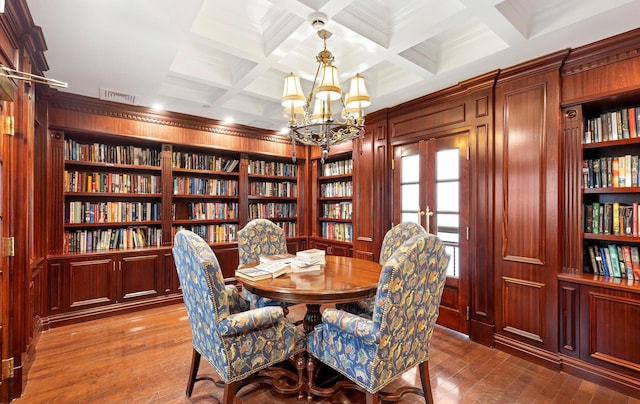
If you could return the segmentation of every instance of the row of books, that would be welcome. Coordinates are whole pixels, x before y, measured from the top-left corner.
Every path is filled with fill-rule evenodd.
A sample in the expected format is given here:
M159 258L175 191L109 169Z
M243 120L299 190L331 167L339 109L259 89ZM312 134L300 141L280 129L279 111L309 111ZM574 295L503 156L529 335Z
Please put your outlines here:
M161 150L129 145L113 145L98 143L79 143L72 139L66 139L64 143L64 152L65 160L74 161L81 161L102 163L134 165L160 166L161 154Z
M348 201L340 202L330 203L324 202L321 204L322 216L323 218L332 219L339 219L350 220L352 217L352 202Z
M620 187L630 187L639 185L639 156L635 155L626 155L618 157L604 157L596 159L591 159L583 160L582 172L583 184L583 188Z
M173 180L173 195L200 195L223 196L238 196L238 181L226 179L204 178L180 177L175 177Z
M344 223L322 222L321 225L321 234L323 238L334 240L352 242L352 223Z
M584 270L588 273L619 278L625 278L631 280L640 280L640 256L638 246L608 244L610 245L588 245L586 250L589 256L585 258Z
M155 227L143 227L133 227L109 229L79 230L64 232L63 248L65 253L74 252L81 252L79 253L117 249L122 249L141 248L151 246L160 247L162 243L162 229Z
M109 223L128 222L157 221L161 220L161 204L158 202L98 202L94 203L86 201L70 201L65 206L65 223L71 224L86 223Z
M203 220L226 219L238 219L238 202L191 202L187 204L187 214L189 220Z
M638 237L640 228L638 212L638 203L635 202L630 205L624 204L617 202L605 203L596 202L592 203L588 203L584 205L584 233L600 234L623 235L627 236Z
M248 219L263 218L293 218L297 217L297 204L294 202L288 202L276 203L273 202L269 203L249 203L248 208Z
M145 175L138 175L114 173L91 172L69 171L65 170L63 180L64 192L94 192L117 193L140 193L144 194L157 193L161 193L161 182L159 176Z
M286 237L296 237L297 235L297 223L294 221L279 221L275 224L284 230L284 232Z
M237 240L237 232L238 228L237 224L213 224L209 225L172 226L172 239L174 238L176 233L181 230L189 230L200 236L201 238L209 243L228 242L232 242Z
M172 154L172 168L191 169L224 172L235 172L240 160L236 159L230 159L216 156L180 151L174 151Z
M595 118L587 119L586 124L583 142L590 143L615 140L632 138L636 138L640 132L640 107L631 107L604 113Z
M255 160L250 160L248 168L249 174L262 175L284 176L289 177L297 177L297 165L292 163L287 163L271 161Z
M351 197L353 193L353 188L352 181L342 181L338 182L334 182L326 183L321 184L321 197Z
M239 267L236 271L234 276L255 281L275 278L288 273L292 273L313 272L322 270L326 263L324 250L314 249L298 251L295 255L288 253L260 256L258 265L248 267Z
M346 159L348 160L343 160L332 162L328 162L324 163L322 170L324 176L340 175L347 174L351 174L353 170L353 159Z
M250 182L249 193L252 196L263 196L286 197L297 197L297 183L285 181L283 182L276 182L256 181L254 182Z

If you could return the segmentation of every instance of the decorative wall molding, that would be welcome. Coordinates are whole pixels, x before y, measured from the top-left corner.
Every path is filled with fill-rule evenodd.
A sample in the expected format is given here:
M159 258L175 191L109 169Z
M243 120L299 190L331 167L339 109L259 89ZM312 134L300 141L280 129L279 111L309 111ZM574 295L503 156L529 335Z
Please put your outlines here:
M72 94L58 92L49 99L49 107L78 112L152 124L162 125L219 134L262 140L270 142L287 144L291 142L288 136L279 134L273 131L264 130L235 124L229 125L217 120L164 111L160 113L152 111L144 107L124 105Z

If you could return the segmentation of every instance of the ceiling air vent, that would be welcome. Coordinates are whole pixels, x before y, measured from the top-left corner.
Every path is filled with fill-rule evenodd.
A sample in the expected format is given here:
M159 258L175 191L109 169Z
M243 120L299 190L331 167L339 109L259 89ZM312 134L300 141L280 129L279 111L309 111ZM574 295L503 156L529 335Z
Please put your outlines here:
M135 105L135 101L136 97L135 95L127 94L110 90L104 89L100 89L100 99L103 100L121 103Z

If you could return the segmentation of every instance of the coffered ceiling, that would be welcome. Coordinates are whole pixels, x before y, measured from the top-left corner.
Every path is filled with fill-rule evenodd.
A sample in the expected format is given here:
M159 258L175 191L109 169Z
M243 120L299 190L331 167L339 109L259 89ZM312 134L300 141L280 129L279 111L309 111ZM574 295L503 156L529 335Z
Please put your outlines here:
M326 46L334 54L344 91L348 90L348 79L357 72L365 76L372 103L367 112L393 106L453 85L463 80L566 48L575 47L640 27L640 0L250 0L27 0L35 24L42 27L48 49L45 53L50 69L45 76L69 83L69 87L61 91L149 107L158 102L167 110L216 119L233 118L235 122L264 129L279 130L285 125L280 99L285 75L292 71L301 77L303 90L309 92L316 69L315 56L324 46L309 21L309 16L318 11L329 17L325 29L333 33Z

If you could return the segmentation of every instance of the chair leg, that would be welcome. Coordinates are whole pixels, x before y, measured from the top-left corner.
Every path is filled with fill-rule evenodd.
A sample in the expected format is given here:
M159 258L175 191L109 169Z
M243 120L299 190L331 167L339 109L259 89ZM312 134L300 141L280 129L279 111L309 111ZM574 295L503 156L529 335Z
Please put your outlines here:
M421 379L422 387L424 395L425 401L428 404L434 403L431 387L430 380L428 361L424 361L418 365Z
M236 381L226 384L225 383L223 395L222 404L233 404L236 394L239 389L239 387L243 385L241 382Z
M366 395L366 404L379 404L379 396L377 392L372 394L372 393L367 392Z
M194 349L193 348L192 357L190 375L188 381L186 392L186 396L187 398L191 397L195 382L201 358L201 354Z

